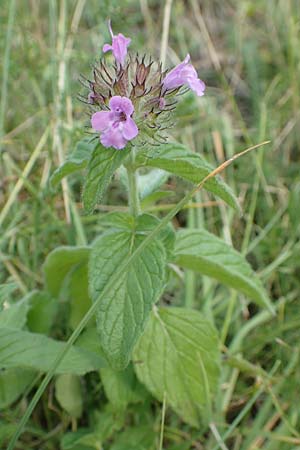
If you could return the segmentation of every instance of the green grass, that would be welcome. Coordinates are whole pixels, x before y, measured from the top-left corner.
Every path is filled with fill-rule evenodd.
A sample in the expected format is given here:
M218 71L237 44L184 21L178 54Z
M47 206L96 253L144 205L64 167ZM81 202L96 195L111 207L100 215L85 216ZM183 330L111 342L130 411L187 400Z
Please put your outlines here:
M239 196L243 211L242 217L220 204L183 210L173 222L175 226L200 227L204 223L209 230L223 237L246 255L267 288L277 311L276 318L266 311L259 311L240 296L207 279L201 279L188 271L185 276L186 284L172 282L168 288L171 297L164 300L180 305L185 290L186 304L202 310L212 318L220 331L228 364L222 375L222 385L214 407L214 420L209 431L191 429L166 407L148 398L142 403L130 407L124 426L150 424L156 436L156 448L181 449L287 450L300 448L299 387L300 316L299 311L300 246L299 242L300 146L300 87L299 70L300 6L297 0L216 1L173 0L171 8L166 67L175 64L189 52L208 88L205 96L191 104L183 99L174 135L216 165L246 147L270 139L271 145L239 160L226 170L224 176ZM80 195L82 177L76 176L63 183L63 191L53 192L49 187L49 177L82 135L87 119L84 106L75 97L81 90L78 80L80 73L89 74L91 64L100 54L102 45L109 38L105 20L111 16L114 29L132 37L132 45L142 53L160 54L164 12L164 3L157 0L104 1L88 0L10 1L6 0L0 10L1 91L0 134L1 141L0 284L15 283L15 291L9 294L12 301L43 285L41 267L48 253L58 245L81 245L91 241L100 230L103 207L94 216L83 216ZM85 401L83 418L73 421L53 397L54 384L50 385L32 416L17 447L24 450L34 448L57 449L64 433L97 421L99 410L104 415L107 401L97 373L84 377ZM0 412L0 445L6 445L36 388L37 382L15 403ZM184 194L187 185L172 178L167 187L175 195L158 203L162 217L168 211L169 203L176 203ZM104 203L110 206L125 205L125 197L118 179L114 181ZM66 338L70 332L59 322L52 332L57 336ZM197 204L210 202L211 197L201 192L195 200ZM116 426L107 440L105 450L120 432Z

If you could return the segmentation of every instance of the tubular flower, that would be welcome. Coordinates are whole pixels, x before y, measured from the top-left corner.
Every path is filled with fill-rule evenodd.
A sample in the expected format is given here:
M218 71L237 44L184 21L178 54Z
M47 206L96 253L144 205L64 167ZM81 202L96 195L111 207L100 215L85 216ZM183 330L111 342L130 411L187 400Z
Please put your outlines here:
M134 111L134 108L131 100L125 97L115 96L111 98L109 103L110 111L100 111L93 114L91 120L92 128L96 131L101 132L100 140L103 146L108 147L113 147L117 149L121 149L125 147L128 141L134 139L138 133L138 129L134 121L131 116Z
M196 71L192 64L189 64L190 59L190 55L188 54L182 63L181 63L174 68L168 73L163 81L164 88L167 89L179 88L180 87L187 84L198 96L204 95L205 85L203 81L199 79Z
M109 20L109 29L112 39L112 45L106 44L103 47L103 52L105 53L111 50L117 62L122 66L123 66L127 53L127 48L132 40L130 38L126 38L123 34L120 33L116 36L114 36L111 26L111 22Z

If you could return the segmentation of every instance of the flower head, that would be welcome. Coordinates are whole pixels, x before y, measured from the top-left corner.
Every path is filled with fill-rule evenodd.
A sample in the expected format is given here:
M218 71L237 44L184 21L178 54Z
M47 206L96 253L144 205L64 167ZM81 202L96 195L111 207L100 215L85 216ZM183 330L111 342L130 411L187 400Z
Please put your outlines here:
M138 133L138 129L134 121L131 116L134 111L134 107L130 99L126 97L117 96L113 96L109 103L110 111L99 111L93 114L91 120L92 128L96 131L101 132L100 140L103 146L108 147L113 147L120 150L126 146L127 142L135 138Z
M174 89L182 86L187 84L198 96L204 95L205 85L203 81L199 79L196 71L192 64L189 63L190 59L190 55L188 54L182 63L181 63L171 70L166 76L163 81L163 85L166 90Z
M116 60L116 64L111 64L103 58L94 65L91 79L83 78L82 83L88 90L87 94L79 96L83 102L87 103L92 116L91 119L92 127L98 134L100 131L100 140L105 147L124 148L128 142L135 138L134 145L139 146L146 144L153 144L165 142L168 136L166 130L173 126L173 111L176 107L179 95L183 93L180 87L187 85L200 96L204 93L205 85L198 77L195 68L189 63L190 59L188 54L183 62L170 71L164 71L160 62L144 56L127 54L127 50L130 40L121 34L114 36L109 21L109 27L112 37L112 45L105 44L103 51L112 50Z
M111 26L111 22L109 20L109 29L112 39L112 45L106 44L103 47L103 52L106 53L106 52L111 50L117 62L122 66L123 66L127 53L127 48L132 40L130 38L126 38L123 34L120 33L116 36L114 36Z

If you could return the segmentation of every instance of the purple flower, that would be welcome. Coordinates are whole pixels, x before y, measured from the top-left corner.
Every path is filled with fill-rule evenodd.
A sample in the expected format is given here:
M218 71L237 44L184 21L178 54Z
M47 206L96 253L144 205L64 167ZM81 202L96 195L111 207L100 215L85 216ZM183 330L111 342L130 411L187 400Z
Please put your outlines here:
M117 149L121 149L125 147L128 141L134 139L138 133L138 129L134 121L131 116L134 111L134 107L130 99L126 97L116 96L111 98L109 103L110 111L100 111L93 114L91 120L92 128L96 131L101 132L100 140L103 146L108 147L113 147Z
M117 62L122 66L123 66L127 53L127 48L132 40L130 38L126 38L123 34L120 33L116 36L113 34L111 26L111 22L109 20L109 30L112 37L112 45L106 44L103 47L103 52L106 53L106 52L111 50Z
M169 90L180 87L186 84L199 96L204 95L205 85L203 81L199 79L196 71L192 64L189 64L190 59L190 55L188 54L182 63L178 65L168 73L163 81L163 85L165 90Z

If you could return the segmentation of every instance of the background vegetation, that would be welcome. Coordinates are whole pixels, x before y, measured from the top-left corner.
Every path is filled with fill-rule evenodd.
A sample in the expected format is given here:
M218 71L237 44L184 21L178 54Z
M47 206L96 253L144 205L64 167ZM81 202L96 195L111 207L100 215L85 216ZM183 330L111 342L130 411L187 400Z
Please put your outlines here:
M205 156L214 166L248 146L270 138L270 145L240 160L228 169L223 176L239 197L243 213L242 217L207 194L200 195L174 219L174 227L205 227L222 237L246 255L268 290L277 311L276 318L246 302L244 298L212 281L187 271L181 281L172 281L162 302L195 307L211 317L219 329L225 357L228 348L236 355L224 370L220 392L216 399L213 428L194 429L185 424L167 407L163 432L165 449L260 449L275 450L300 449L299 374L299 299L300 247L299 240L300 52L300 5L298 0L175 0L170 2L171 16L166 66L171 66L183 59L188 51L201 77L207 84L206 95L198 100L191 95L182 100L173 134L179 140ZM92 216L82 215L80 192L83 177L77 175L62 183L63 191L54 192L48 187L49 176L83 135L87 119L85 106L76 99L82 89L78 81L80 74L89 75L91 64L100 56L103 43L108 40L107 19L112 18L114 30L132 38L132 46L159 58L165 3L158 0L3 0L0 9L0 39L2 84L0 118L1 155L0 178L0 225L1 289L10 303L43 285L42 265L48 253L58 245L83 245L91 241L102 228L101 219L103 212L118 209L120 204L126 205L126 194L118 177L114 181L103 203ZM76 445L73 437L92 424L106 447L114 450L159 448L162 406L145 392L139 392L126 411L114 408L114 401L109 402L97 372L84 376L71 392L73 401L77 390L83 392L80 414L59 401L59 384L51 383L35 411L17 448L22 449L86 449L101 448L94 442ZM8 394L0 372L0 445L4 448L37 385L34 379L19 399ZM145 210L163 214L184 195L187 184L171 178L164 187L161 197L143 205ZM67 319L69 307L62 301L62 311L51 330L51 336L63 339L69 336L72 325ZM17 383L12 389L15 395Z

